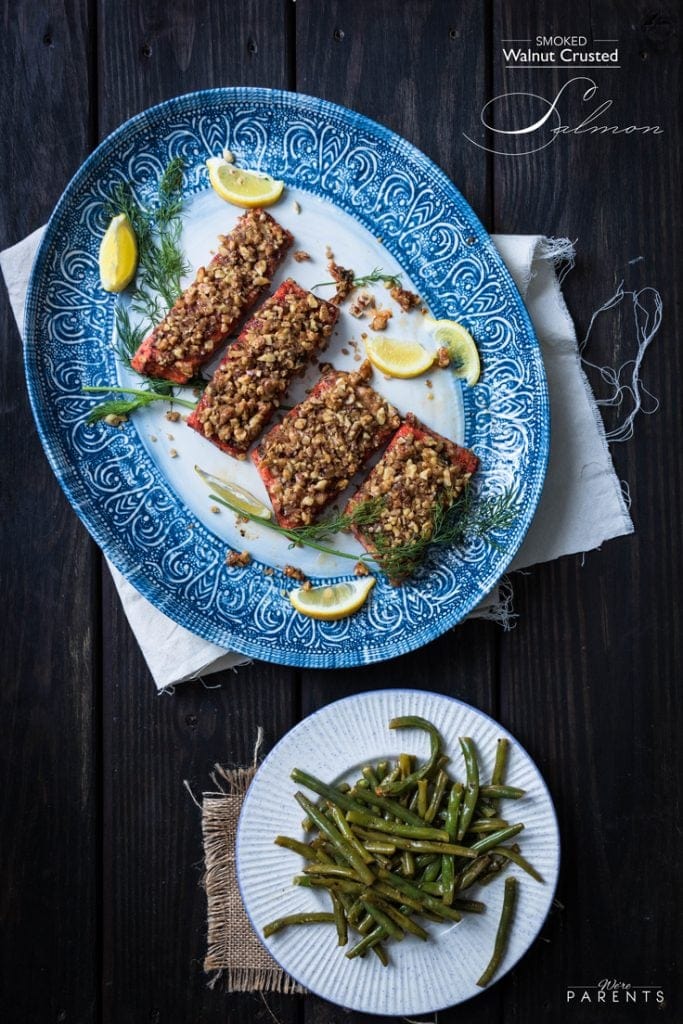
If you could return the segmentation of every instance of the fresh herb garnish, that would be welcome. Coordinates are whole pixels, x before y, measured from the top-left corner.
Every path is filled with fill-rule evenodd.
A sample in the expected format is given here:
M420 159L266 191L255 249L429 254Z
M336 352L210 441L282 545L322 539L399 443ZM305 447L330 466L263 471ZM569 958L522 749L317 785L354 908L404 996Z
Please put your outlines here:
M389 578L399 580L409 575L416 567L431 546L459 545L475 539L485 540L497 549L501 547L491 534L510 528L518 514L517 494L512 487L497 495L477 496L469 487L448 507L441 503L434 508L434 524L431 536L395 547L381 534L372 534L371 538L376 550L375 555L344 552L319 543L340 531L348 529L352 526L369 526L378 521L383 505L381 498L364 501L355 506L350 513L343 513L309 526L289 529L262 517L245 512L212 493L211 497L244 518L260 524L290 540L290 547L304 546L337 556L364 562L375 562Z
M402 277L400 274L396 275L392 275L385 272L380 268L375 268L370 274L363 276L353 278L352 287L363 287L370 284L381 282L392 287L402 287ZM327 281L312 285L313 289L323 287L337 285L338 281Z
M109 393L130 395L135 396L129 399L109 400L98 404L90 411L87 420L90 425L110 416L125 416L156 401L168 401L190 409L195 409L196 403L173 396L172 392L168 394L145 389L140 389L106 386L85 386L82 390L87 393Z
M108 218L124 212L132 226L138 243L138 267L135 286L132 292L130 309L142 317L141 321L133 323L128 308L119 303L115 308L117 355L130 370L132 360L140 345L154 325L162 319L182 292L181 279L190 269L181 247L183 160L177 156L169 162L160 179L155 204L144 207L128 183L118 182L105 209ZM91 410L87 422L94 423L108 416L122 416L161 398L172 399L174 386L166 380L140 375L142 381L140 389L84 388L86 392L118 392L137 395L136 399L104 402ZM189 386L206 386L206 380L190 381ZM192 408L194 404L175 398L179 404Z

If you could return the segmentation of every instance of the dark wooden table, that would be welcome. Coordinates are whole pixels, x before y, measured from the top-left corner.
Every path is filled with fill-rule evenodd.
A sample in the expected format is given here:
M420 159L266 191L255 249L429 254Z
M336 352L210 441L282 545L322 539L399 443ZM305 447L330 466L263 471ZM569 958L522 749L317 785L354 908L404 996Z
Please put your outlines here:
M520 738L545 774L560 816L564 859L556 905L531 951L503 982L461 1008L438 1014L439 1022L553 1022L680 1021L680 904L681 658L682 352L673 235L681 223L677 4L604 2L520 3L431 0L244 0L143 0L6 0L0 43L2 83L2 247L44 223L66 183L94 146L129 116L172 95L213 86L248 84L299 90L342 103L389 126L419 146L451 176L491 231L553 234L578 239L578 261L564 288L580 334L622 277L630 288L654 284L665 299L665 324L646 358L642 376L661 404L657 415L637 420L634 440L612 450L618 475L630 484L636 533L585 556L566 557L515 580L516 629L507 634L491 623L467 623L415 654L368 668L342 672L300 671L259 663L218 678L222 686L181 685L172 696L157 696L97 549L65 500L42 453L27 402L18 334L3 292L2 483L2 707L1 926L4 1021L202 1024L250 1021L317 1024L366 1019L310 997L232 996L208 989L202 967L206 931L198 815L180 780L202 787L214 762L237 764L249 759L258 723L265 727L266 750L305 714L344 695L387 685L411 685L459 696L498 718ZM502 69L501 39L533 37L543 31L619 39L621 70L595 72L603 97L616 101L606 123L663 126L659 136L569 136L524 159L491 155L466 141L487 98L520 89L555 96L567 71ZM607 978L664 989L666 1005L566 1005L566 988ZM626 304L599 322L591 343L594 363L617 365L633 356L632 313Z

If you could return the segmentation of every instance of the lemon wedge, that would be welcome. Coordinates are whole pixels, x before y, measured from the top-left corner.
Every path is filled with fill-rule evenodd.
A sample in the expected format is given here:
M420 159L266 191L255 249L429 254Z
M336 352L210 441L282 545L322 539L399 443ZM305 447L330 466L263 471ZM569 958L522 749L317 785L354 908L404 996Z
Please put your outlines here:
M375 582L374 577L370 576L356 580L329 585L318 586L307 590L298 588L289 592L290 601L294 608L302 614L315 619L329 621L344 618L356 612L365 602Z
M132 226L126 215L122 213L113 217L101 241L99 253L99 268L102 287L109 292L119 292L126 288L135 275L138 262L138 250L136 237Z
M211 185L220 197L230 203L244 208L263 207L273 204L280 198L284 188L284 182L258 172L238 168L221 157L213 157L206 161Z
M434 340L438 346L446 348L452 361L452 366L455 376L464 379L469 386L476 384L479 379L481 370L479 356L475 341L467 330L457 322L444 319L435 321L434 325Z
M400 340L382 336L376 336L366 341L365 346L368 357L373 365L380 371L388 376L404 379L416 377L429 370L434 361L434 353L427 351L419 342Z
M195 465L194 469L200 477L214 493L221 497L227 502L238 512L268 520L272 518L272 510L246 489L234 483L215 476Z

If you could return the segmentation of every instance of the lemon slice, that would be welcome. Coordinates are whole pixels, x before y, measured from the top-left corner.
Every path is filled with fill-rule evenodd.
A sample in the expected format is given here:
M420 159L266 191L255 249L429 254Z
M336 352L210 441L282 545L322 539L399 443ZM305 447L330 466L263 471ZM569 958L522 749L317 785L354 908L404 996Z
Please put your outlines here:
M212 157L206 161L211 185L220 197L228 202L244 208L263 207L273 204L280 198L284 188L284 182L258 172L238 168L220 157Z
M300 588L290 591L289 598L294 608L302 614L320 620L330 621L346 617L356 612L363 605L375 583L374 577L368 577L327 586L314 587L308 590Z
M99 268L102 287L109 292L119 292L126 288L135 275L138 262L138 250L136 237L131 224L126 215L122 213L113 217L101 241L99 253Z
M195 470L208 487L230 504L236 511L268 520L272 518L272 510L246 489L234 483L215 476L195 465Z
M476 384L479 379L481 370L479 356L475 341L467 330L457 322L444 319L435 321L433 339L438 345L446 348L452 361L452 366L455 376L464 379L469 386Z
M382 336L376 336L365 342L367 355L373 365L379 370L388 376L404 379L416 377L429 370L434 361L434 353L427 351L419 342L400 340Z

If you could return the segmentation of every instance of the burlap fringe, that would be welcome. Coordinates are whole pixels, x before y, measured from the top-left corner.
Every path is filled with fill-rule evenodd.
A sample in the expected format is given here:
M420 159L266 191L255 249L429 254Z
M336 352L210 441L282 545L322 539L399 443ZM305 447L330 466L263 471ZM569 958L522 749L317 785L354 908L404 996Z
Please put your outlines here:
M258 757L263 738L263 730L259 727L252 766L228 769L216 763L210 777L215 789L203 793L201 804L205 867L204 882L207 898L207 952L204 962L204 971L211 976L208 984L212 988L219 984L229 991L250 992L302 993L306 990L285 973L270 955L254 933L242 904L236 877L234 843L241 804L258 766Z

